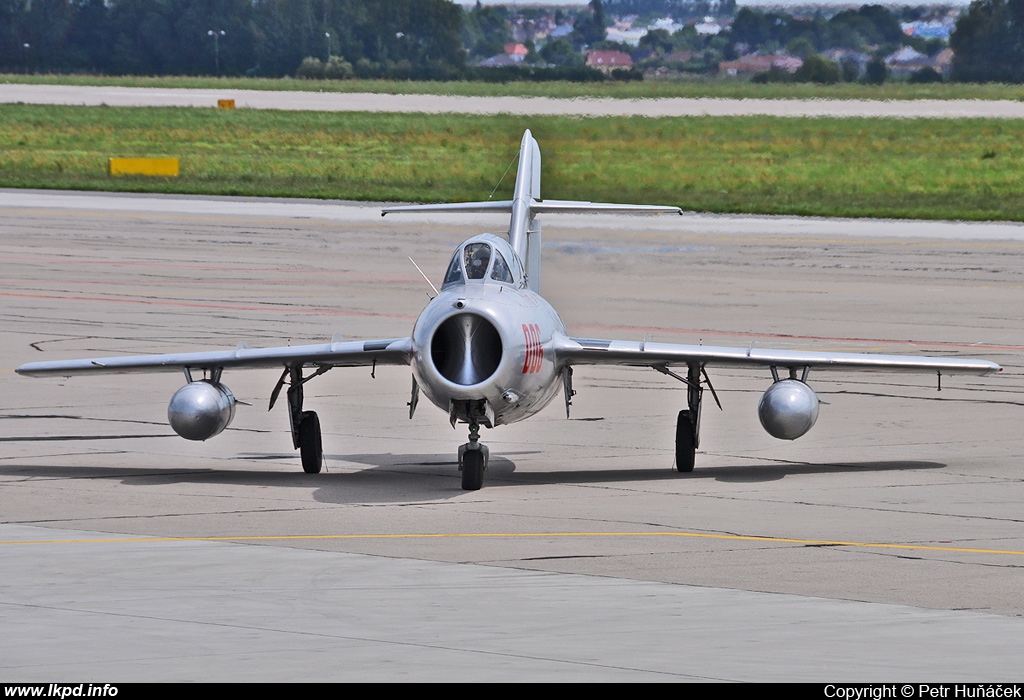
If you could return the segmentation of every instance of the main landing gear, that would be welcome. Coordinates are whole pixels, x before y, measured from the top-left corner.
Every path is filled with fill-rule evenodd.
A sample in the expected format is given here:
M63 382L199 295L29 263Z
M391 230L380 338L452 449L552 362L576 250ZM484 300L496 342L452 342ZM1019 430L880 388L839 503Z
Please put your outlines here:
M478 490L482 488L483 482L483 474L487 466L489 451L486 445L479 442L479 423L473 420L470 424L469 433L469 442L459 447L459 468L462 473L462 489L467 490Z
M693 419L694 414L689 410L680 410L677 417L675 459L677 471L684 473L692 472L695 465L695 455L698 444L699 412L697 414L697 420Z
M717 404L721 405L706 373L701 365L694 363L688 365L687 374L685 378L663 366L654 366L656 370L683 382L687 387L687 409L681 410L677 416L676 433L675 462L677 471L683 473L693 472L695 462L695 454L699 444L699 431L703 386L701 382L702 375L707 382Z
M318 415L313 411L303 411L303 383L327 371L331 367L322 367L308 377L303 378L301 366L293 366L286 369L274 390L270 404L272 408L287 377L289 387L287 393L287 398L293 443L294 448L299 450L303 471L310 474L320 473L323 462L322 435Z
M296 440L300 454L302 466L305 473L315 474L321 471L323 461L322 436L318 415L312 411L302 411L298 423Z
M676 436L676 468L678 472L688 473L694 470L696 449L699 445L699 428L701 403L703 388L700 382L700 366L691 363L688 367L686 382L687 388L687 402L688 408L679 412L677 419Z

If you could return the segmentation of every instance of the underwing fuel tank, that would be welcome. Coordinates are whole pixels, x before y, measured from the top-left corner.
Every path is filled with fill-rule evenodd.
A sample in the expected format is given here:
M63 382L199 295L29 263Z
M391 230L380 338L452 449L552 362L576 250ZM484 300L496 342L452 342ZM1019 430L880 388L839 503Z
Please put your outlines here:
M795 440L808 432L816 421L819 411L819 401L814 391L805 383L795 379L786 379L775 383L763 394L758 407L758 415L763 428L776 439Z
M168 419L171 426L178 435L189 440L204 441L221 433L231 422L235 414L236 401L230 390L222 384L206 380L189 382L174 394L168 406Z

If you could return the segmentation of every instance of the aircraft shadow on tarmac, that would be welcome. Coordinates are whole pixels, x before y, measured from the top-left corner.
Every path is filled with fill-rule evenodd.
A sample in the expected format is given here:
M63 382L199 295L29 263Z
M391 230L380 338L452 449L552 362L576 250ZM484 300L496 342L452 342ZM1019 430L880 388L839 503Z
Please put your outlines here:
M780 480L787 476L821 474L843 474L853 472L882 472L946 468L946 463L920 460L897 460L824 463L815 463L773 460L768 464L705 467L681 476L687 479L709 478L728 483L756 483Z
M946 464L932 461L912 460L896 460L831 463L827 464L776 460L751 464L699 468L689 473L679 474L672 465L654 468L646 467L629 467L606 469L523 471L516 472L516 464L505 456L499 455L491 458L487 471L488 486L510 486L528 484L581 484L647 481L662 481L666 479L692 480L709 478L724 482L749 483L776 481L792 475L825 474L856 472L878 472L944 468ZM368 454L334 455L334 459L369 465L368 473L379 471L391 479L395 472L406 470L411 474L429 465L438 476L447 477L457 476L455 463L441 455L397 455L382 453ZM542 454L536 451L504 453L511 456Z
M313 476L297 471L268 471L242 468L246 461L291 461L290 453L242 454L232 462L240 468L219 469L202 466L193 467L183 463L176 468L130 467L95 467L60 465L7 465L0 467L0 476L23 477L114 479L127 486L145 487L179 483L314 489L313 499L321 503L386 503L449 499L464 495L455 463L446 455L428 455L379 453L373 454L327 455L327 466L323 474ZM781 480L787 476L860 472L887 472L944 468L946 464L932 461L908 460L820 463L778 461L765 463L703 467L688 474L679 474L669 467L633 467L544 471L517 471L515 462L505 456L493 456L488 467L488 488L536 485L574 485L677 481L708 479L729 483L757 483ZM366 469L355 471L332 471L331 465L366 464ZM535 452L520 452L515 455L539 454Z

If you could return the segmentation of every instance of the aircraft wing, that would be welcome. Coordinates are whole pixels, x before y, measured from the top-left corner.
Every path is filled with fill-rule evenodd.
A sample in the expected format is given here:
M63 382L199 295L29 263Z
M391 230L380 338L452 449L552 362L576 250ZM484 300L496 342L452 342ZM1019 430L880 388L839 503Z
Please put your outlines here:
M50 376L66 376L97 373L142 373L194 369L215 370L221 368L275 368L300 366L335 367L347 367L381 365L409 365L411 355L411 340L407 338L363 341L337 342L314 345L261 348L240 347L230 351L201 352L52 361L28 363L16 368L18 374L35 377Z
M604 364L648 367L697 364L702 366L813 369L855 370L899 372L923 372L941 374L986 375L1003 370L999 365L986 360L949 357L937 357L767 349L753 346L746 348L622 341L579 338L563 338L555 343L554 350L557 361L569 365L597 365Z

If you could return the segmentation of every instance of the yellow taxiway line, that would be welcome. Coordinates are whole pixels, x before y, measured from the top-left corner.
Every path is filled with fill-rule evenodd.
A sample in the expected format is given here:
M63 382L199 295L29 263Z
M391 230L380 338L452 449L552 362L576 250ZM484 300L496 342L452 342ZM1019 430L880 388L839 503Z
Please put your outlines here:
M915 544L880 543L742 535L686 532L650 531L646 532L535 532L513 533L417 533L359 534L284 535L195 536L191 537L115 537L68 539L48 539L0 541L0 546L23 545L80 544L187 542L232 542L346 540L429 539L542 538L687 538L820 546L907 550L937 552L985 554L1024 556L1024 551Z

